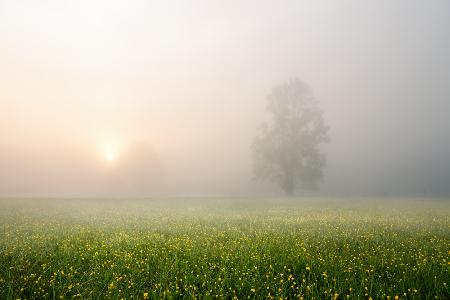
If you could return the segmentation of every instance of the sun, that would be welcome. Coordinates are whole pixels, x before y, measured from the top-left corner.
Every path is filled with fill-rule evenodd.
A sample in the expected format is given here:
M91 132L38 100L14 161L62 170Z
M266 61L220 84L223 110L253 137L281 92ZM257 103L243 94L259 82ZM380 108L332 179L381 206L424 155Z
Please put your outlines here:
M120 153L120 148L118 142L114 141L103 142L101 149L101 154L103 158L104 161L108 163L113 163L117 161L119 157Z
M103 156L104 156L105 161L110 162L114 162L117 158L117 150L115 148L111 147L112 148L105 149Z

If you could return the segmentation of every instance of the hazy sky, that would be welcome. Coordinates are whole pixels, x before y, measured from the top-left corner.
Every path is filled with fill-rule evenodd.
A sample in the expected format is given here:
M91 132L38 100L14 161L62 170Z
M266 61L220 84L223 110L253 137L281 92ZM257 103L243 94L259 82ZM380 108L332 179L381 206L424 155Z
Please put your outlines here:
M450 195L450 4L447 0L361 1L129 1L110 0L44 1L0 0L0 195L230 195L271 193L271 185L252 183L250 147L258 126L265 118L266 98L272 87L293 77L299 77L311 86L324 111L324 119L330 127L331 143L324 148L329 155L322 192L326 194L419 194L425 192L438 195Z

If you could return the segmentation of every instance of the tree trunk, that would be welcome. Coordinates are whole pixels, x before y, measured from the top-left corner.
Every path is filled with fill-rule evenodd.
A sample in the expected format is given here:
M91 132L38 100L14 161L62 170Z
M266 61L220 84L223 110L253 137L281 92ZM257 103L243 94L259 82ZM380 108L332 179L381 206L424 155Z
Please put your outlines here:
M286 172L286 175L284 181L282 185L283 191L284 191L286 196L292 196L294 195L295 189L294 177L292 173L293 172Z

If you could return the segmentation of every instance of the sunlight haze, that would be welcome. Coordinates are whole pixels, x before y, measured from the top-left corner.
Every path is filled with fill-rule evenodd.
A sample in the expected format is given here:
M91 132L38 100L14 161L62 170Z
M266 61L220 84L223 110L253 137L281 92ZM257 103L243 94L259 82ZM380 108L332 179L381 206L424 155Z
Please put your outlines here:
M260 124L266 119L266 97L274 86L296 76L309 84L321 106L331 139L324 149L327 155L324 181L319 192L324 194L395 195L450 195L450 56L450 3L446 1L174 1L55 1L0 0L0 195L75 195L92 196L115 195L153 196L162 195L272 195L280 192L275 185L252 181L251 145Z

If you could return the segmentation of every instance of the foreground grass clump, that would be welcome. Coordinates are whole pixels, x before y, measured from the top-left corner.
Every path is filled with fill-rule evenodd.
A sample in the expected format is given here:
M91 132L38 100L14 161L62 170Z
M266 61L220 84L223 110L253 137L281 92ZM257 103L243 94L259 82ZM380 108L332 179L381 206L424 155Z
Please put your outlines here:
M305 199L289 200L140 200L118 201L96 200L39 200L0 200L0 299L26 299L33 298L66 299L106 298L110 299L235 298L374 299L449 299L450 202L445 200L358 199L352 200Z

